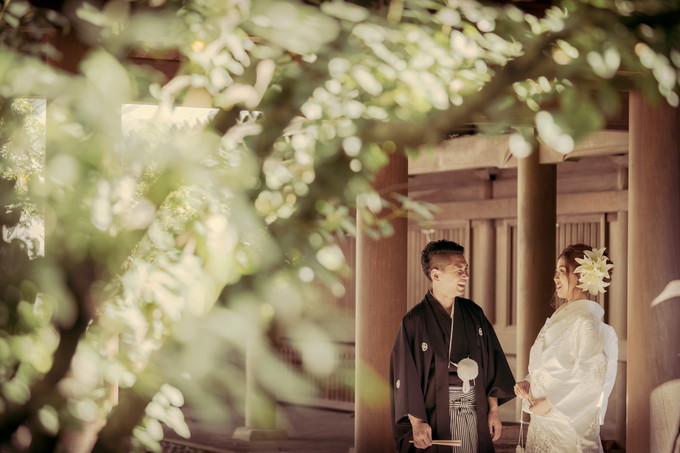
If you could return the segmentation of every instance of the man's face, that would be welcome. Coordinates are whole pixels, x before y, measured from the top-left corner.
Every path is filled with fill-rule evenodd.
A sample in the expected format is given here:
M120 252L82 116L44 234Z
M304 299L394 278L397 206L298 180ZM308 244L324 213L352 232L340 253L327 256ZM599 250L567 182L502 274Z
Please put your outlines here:
M431 273L433 288L439 292L451 297L463 296L469 279L469 267L463 254L453 254L449 256L449 264L442 269L433 269Z

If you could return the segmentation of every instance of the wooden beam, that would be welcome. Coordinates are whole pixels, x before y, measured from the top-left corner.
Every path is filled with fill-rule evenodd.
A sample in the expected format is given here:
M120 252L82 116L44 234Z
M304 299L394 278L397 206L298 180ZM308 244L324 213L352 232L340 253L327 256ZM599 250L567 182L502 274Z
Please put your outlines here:
M517 168L517 159L510 153L507 136L495 137L489 137L478 135L469 135L447 140L436 147L421 150L418 156L414 159L409 160L409 175L457 170L495 167L498 168ZM628 150L628 131L607 131L591 134L578 142L575 149L570 154L566 155L557 152L542 143L539 148L541 164L550 164L592 156L626 154Z
M440 211L436 213L433 223L443 223L454 220L490 219L515 218L517 214L517 200L513 198L451 202L438 204ZM628 191L607 191L603 192L579 193L557 195L557 215L567 215L610 212L626 212L628 208Z
M558 215L597 213L618 212L628 212L628 190L624 191L611 191L591 193L566 194L557 196L557 211Z

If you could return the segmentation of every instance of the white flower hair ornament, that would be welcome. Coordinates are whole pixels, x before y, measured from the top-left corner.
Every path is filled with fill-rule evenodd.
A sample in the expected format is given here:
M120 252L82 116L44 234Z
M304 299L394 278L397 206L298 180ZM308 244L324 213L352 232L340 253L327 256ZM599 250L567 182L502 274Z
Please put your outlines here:
M609 271L613 268L613 264L607 264L608 258L604 253L606 248L604 247L601 249L593 248L592 250L584 252L585 258L575 258L580 265L574 271L575 274L579 274L579 284L577 287L594 295L607 292L605 288L611 283L603 281L610 278Z

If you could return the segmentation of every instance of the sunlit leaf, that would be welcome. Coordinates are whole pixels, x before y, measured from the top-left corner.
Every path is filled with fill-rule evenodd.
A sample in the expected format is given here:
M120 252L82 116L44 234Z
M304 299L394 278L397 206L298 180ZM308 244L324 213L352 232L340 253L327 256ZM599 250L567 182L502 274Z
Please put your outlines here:
M135 438L139 440L143 445L147 449L154 452L161 452L162 448L159 442L148 434L144 429L137 427L134 431Z
M161 391L168 399L173 406L180 407L184 405L184 398L182 394L178 389L167 384L163 384L161 387Z
M83 3L80 7L76 9L76 13L78 17L82 19L95 25L102 26L106 23L106 15L102 11L95 8L92 4L88 3Z
M443 8L438 11L436 15L437 19L442 23L446 25L453 26L457 26L461 19L460 13L456 10L448 8Z
M523 134L517 133L512 133L509 138L509 148L511 152L515 157L520 158L524 158L530 155L533 151L533 147L531 143L525 138Z
M111 102L117 102L130 99L131 93L130 77L125 69L112 55L104 51L99 51L90 55L82 64L82 71L88 79L91 84L97 88L97 92L101 96L100 100L107 99Z
M325 2L321 4L321 10L328 15L353 22L360 22L368 18L369 12L367 9L341 0L334 0L329 2Z
M325 247L318 251L316 256L320 263L328 269L332 271L337 271L341 268L344 263L344 256L341 249L335 245L331 245Z
M361 87L370 94L374 96L379 95L382 91L382 86L369 70L361 66L355 66L352 70L353 75Z
M3 397L12 403L17 404L22 404L26 402L30 397L30 390L27 385L23 382L15 378L11 380L6 381L0 384L0 388L2 392Z
M45 406L38 410L38 419L44 430L49 434L56 435L59 431L60 424L58 414L54 407L50 406Z
M262 0L252 4L252 22L254 31L272 42L290 51L300 54L309 54L317 51L319 47L334 39L340 31L339 25L336 20L326 15L321 14L313 8L276 0Z
M185 438L190 438L190 432L185 420L182 412L178 408L174 407L169 407L167 410L167 422L168 426L172 428L176 433Z
M537 112L536 119L536 124L539 135L545 143L557 151L563 154L567 154L574 150L574 141L572 137L563 132L561 128L554 119L553 115L546 111Z
M160 440L164 437L163 429L160 423L155 419L149 419L146 423L146 430L148 434L151 439Z
M391 237L394 233L394 227L391 222L385 221L381 221L379 224L380 234L384 237Z

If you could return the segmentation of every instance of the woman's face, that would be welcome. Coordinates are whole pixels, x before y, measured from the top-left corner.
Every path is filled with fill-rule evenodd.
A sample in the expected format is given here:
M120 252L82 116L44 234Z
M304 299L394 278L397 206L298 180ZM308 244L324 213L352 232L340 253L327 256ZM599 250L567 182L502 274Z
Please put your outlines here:
M570 300L572 297L574 288L578 285L578 278L574 273L569 271L566 258L563 256L558 259L554 279L557 295L560 298Z

